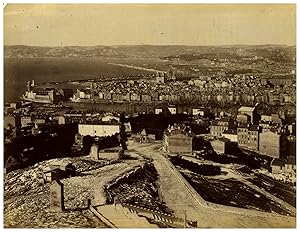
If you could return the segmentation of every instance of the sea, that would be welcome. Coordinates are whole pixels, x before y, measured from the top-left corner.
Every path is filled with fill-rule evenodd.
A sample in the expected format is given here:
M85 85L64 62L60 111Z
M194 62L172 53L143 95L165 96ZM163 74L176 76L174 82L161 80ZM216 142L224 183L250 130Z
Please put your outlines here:
M118 77L121 79L124 77L142 77L151 74L151 72L144 70L140 70L129 67L124 67L108 64L112 61L100 58L79 58L75 57L69 58L70 57L62 58L48 58L4 58L4 102L12 102L16 101L25 93L27 80L33 80L38 84L50 82L61 82L71 80L83 80L103 78L103 77L110 78L110 77L114 78ZM114 64L119 61L114 60Z

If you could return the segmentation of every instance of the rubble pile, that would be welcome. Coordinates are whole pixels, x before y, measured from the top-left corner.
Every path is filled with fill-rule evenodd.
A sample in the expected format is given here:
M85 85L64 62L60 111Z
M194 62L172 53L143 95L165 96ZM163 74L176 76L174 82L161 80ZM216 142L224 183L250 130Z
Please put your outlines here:
M110 162L105 160L101 161L95 161L91 160L87 157L75 157L73 158L60 158L39 162L32 166L25 169L20 169L7 173L5 177L4 184L4 199L7 199L11 197L25 194L26 192L44 184L45 183L43 170L51 164L61 162L68 162L72 163L75 167L78 175L83 172L92 170L97 169L110 164Z
M116 197L120 202L125 203L142 206L148 209L159 211L159 212L172 214L172 212L161 200L159 196L159 187L157 183L158 177L157 172L152 163L146 163L143 167L138 169L130 175L127 175L126 178L119 179L119 181L111 186L107 189L108 195L112 195Z
M64 198L66 210L67 209L84 209L88 207L88 202L87 204L88 199L94 200L94 194L93 189L86 183L92 180L93 176L86 176L84 177L76 177L64 180L63 182L64 184L64 194L65 200ZM78 182L82 182L83 183L78 183Z
M49 207L50 203L49 192L49 188L50 184L48 183L42 186L38 187L34 193L21 196L7 200L4 204L4 227L8 228L61 228L65 227L72 228L87 228L104 227L106 226L99 221L96 221L93 215L87 210L67 210L63 212L58 212L52 211Z
M38 163L31 167L10 172L5 176L4 185L4 226L11 228L61 228L65 227L72 228L83 228L106 227L104 224L94 217L94 215L87 210L87 199L93 199L94 192L90 191L90 186L86 184L81 184L82 182L86 183L91 182L93 186L95 183L91 180L95 178L92 174L88 175L84 174L81 176L81 172L98 169L110 163L106 161L95 162L90 160L86 157L78 157L74 158L66 158L54 159ZM59 163L61 162L71 162L76 168L77 176L69 178L63 179L64 187L64 197L65 211L61 212L55 212L50 209L50 183L45 183L43 176L43 170L53 163Z
M95 161L90 159L89 157L84 158L80 157L76 157L72 159L72 163L75 167L76 168L76 172L79 173L85 172L100 168L106 165L112 164L112 161L104 160Z

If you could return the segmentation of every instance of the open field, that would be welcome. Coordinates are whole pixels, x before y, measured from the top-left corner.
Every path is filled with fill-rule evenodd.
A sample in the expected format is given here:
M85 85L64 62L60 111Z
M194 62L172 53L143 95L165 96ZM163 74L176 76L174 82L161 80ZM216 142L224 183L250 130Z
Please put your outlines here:
M293 206L296 207L296 194L295 189L288 185L272 179L264 175L260 174L255 174L255 177L251 178L247 180L265 190L275 196L279 198Z
M286 216L288 212L283 209L275 202L274 202L263 195L257 192L246 185L238 181L231 178L225 180L211 179L192 174L193 173L181 172L188 181L206 201L219 204L237 207L241 208L252 209L258 210L266 212L275 212Z

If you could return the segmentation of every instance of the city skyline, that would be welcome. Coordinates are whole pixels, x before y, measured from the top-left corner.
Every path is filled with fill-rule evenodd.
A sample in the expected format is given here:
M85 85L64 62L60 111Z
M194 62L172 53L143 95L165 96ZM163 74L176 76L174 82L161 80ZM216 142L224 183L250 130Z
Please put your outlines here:
M296 31L295 4L196 4L184 5L174 4L170 5L162 4L101 4L93 5L75 4L71 5L37 4L32 5L10 4L4 9L4 45L54 46L67 46L128 45L179 45L196 46L248 45L274 44L279 45L295 45ZM185 33L177 33L183 31Z

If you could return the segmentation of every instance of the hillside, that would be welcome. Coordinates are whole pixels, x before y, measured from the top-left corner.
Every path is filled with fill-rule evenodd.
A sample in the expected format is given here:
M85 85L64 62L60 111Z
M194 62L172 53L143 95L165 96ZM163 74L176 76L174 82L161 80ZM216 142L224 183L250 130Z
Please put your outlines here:
M293 61L295 57L295 46L275 45L260 45L254 46L246 45L224 46L191 46L175 45L165 46L151 45L105 46L77 46L55 47L43 47L35 46L16 45L12 46L4 46L4 53L5 57L94 57L117 58L166 58L168 59L177 57L177 58L185 60L194 60L186 57L190 55L195 56L195 59L215 57L232 57L236 58L241 57L251 57L256 56L264 58L275 59L277 58L281 60L283 56L288 61Z

